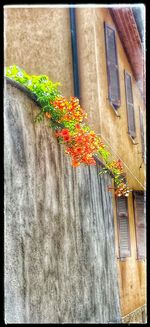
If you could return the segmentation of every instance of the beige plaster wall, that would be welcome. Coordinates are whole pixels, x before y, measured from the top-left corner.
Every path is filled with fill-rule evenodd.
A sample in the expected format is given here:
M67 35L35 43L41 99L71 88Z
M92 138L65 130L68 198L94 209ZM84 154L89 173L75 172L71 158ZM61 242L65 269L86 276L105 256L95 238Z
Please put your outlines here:
M115 27L111 17L107 9L78 8L76 11L77 15L78 48L79 54L80 81L81 85L81 98L83 107L85 107L89 115L89 121L98 134L100 133L104 142L110 144L115 153L125 162L129 169L124 168L127 174L127 180L131 188L137 190L143 189L141 185L144 185L145 181L144 164L142 163L140 125L139 116L139 106L145 115L144 107L140 92L137 86L129 63L118 35L116 32L119 67L120 84L121 94L121 105L119 109L120 119L116 116L108 100L108 90L106 62L104 26L104 21ZM129 221L131 244L131 256L123 262L118 259L118 271L120 291L120 296L121 312L123 316L144 305L146 298L146 266L145 262L136 261L136 246L134 216L132 193L128 199ZM132 75L132 80L134 103L136 127L136 131L137 135L136 140L137 145L133 145L128 133L127 117L125 91L124 76L124 69ZM114 201L115 226L116 238L116 259L118 256L118 244L117 225L115 203L115 198Z
M111 151L119 156L125 163L129 167L130 171L125 167L129 184L133 189L141 189L145 181L144 166L141 153L141 141L139 119L139 107L143 108L143 102L138 88L133 77L133 90L135 113L137 135L136 140L137 145L133 145L128 133L125 95L124 76L124 68L133 76L131 68L117 33L117 42L121 95L121 106L119 110L120 118L116 116L108 101L108 92L105 49L104 30L103 23L105 21L113 26L115 26L107 9L76 8L77 28L77 35L79 58L80 81L81 91L81 102L84 108L89 113L89 122L95 131L100 134L106 144L111 144ZM25 69L30 74L46 74L54 81L60 81L62 84L61 90L67 96L73 95L73 77L70 28L69 12L69 8L7 8L7 5L4 10L4 51L5 66L15 64ZM137 178L140 183L135 179Z
M146 262L144 261L137 260L136 236L135 231L134 214L133 201L132 194L129 195L128 202L129 226L130 239L131 251L131 256L122 261L119 258L118 236L117 227L117 223L116 210L114 210L115 219L116 249L116 256L118 264L118 274L119 280L120 296L120 300L121 310L122 316L126 315L130 313L136 309L144 305L146 301ZM114 209L115 207L115 198L114 200Z
M141 185L143 185L145 181L144 168L142 161L141 148L141 141L139 115L139 107L143 108L143 101L135 80L133 76L132 70L117 33L117 43L119 67L120 84L121 94L121 105L118 112L121 117L119 119L114 112L108 100L108 90L106 64L105 42L104 33L104 21L115 27L108 10L106 9L79 8L76 10L77 14L77 21L78 43L80 73L81 93L82 103L89 114L89 120L95 130L100 133L105 143L111 144L111 151L114 151L125 163L129 168L131 172L125 168L129 185L134 189L143 189ZM137 134L136 141L137 145L133 145L128 133L127 117L124 78L124 70L125 70L132 75L134 104L135 111L136 129ZM140 183L137 182L136 178L138 179Z
M7 8L7 5L4 9L4 50L5 48L4 59L5 66L15 64L26 70L30 74L38 75L43 74L48 75L53 82L60 81L62 85L61 91L67 96L72 95L73 91L72 59L71 46L70 24L69 11L67 8L11 8Z

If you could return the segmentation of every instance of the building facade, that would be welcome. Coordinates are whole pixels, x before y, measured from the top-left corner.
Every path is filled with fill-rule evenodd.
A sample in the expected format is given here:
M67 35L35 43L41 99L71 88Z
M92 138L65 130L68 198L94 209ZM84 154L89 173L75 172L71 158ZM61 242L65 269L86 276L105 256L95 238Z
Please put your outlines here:
M67 96L74 95L79 97L81 105L87 112L89 123L95 132L100 135L115 159L120 158L124 165L125 177L132 191L127 198L116 198L112 192L115 233L115 251L117 270L116 278L119 285L120 311L123 322L144 322L146 318L146 231L145 208L146 195L145 188L145 167L146 163L145 152L145 135L146 125L144 67L144 48L132 8L119 9L96 7L57 8L33 7L16 8L6 6L4 10L5 24L4 38L5 54L5 66L16 64L30 74L35 75L46 74L54 82L60 81L62 85L62 92Z
M136 309L140 308L145 304L146 288L146 265L145 261L146 255L145 242L144 244L145 233L144 202L145 164L143 152L144 152L143 130L141 124L141 115L145 123L145 106L144 99L138 86L134 71L136 63L133 60L132 67L125 50L124 39L121 39L121 25L119 31L113 19L111 10L105 9L76 9L77 22L79 55L81 94L82 102L88 113L93 126L105 142L110 145L110 149L125 163L126 178L133 191L125 201L121 203L121 199L114 199L114 211L116 223L116 257L118 265L122 316L125 316ZM129 18L133 20L133 17L127 16L128 9L121 10L122 18L127 21L126 34L126 39L131 32ZM128 222L128 227L120 224L119 209L126 215ZM116 111L111 100L111 92L120 103ZM131 55L133 58L135 50L135 44L130 44L130 39L128 39L128 47L131 47ZM118 73L117 79L113 70L113 59L117 68ZM113 44L107 33L112 34L115 39ZM134 118L130 117L130 111L134 106ZM138 68L143 78L142 73L144 69L141 64ZM142 221L137 222L136 218L139 214ZM136 206L136 193L140 195ZM142 52L137 60L141 61ZM136 37L132 30L132 38ZM121 253L121 246L123 249L125 253ZM126 79L130 80L129 85ZM110 75L112 70L112 80ZM136 27L136 21L133 26ZM118 82L118 91L116 86Z

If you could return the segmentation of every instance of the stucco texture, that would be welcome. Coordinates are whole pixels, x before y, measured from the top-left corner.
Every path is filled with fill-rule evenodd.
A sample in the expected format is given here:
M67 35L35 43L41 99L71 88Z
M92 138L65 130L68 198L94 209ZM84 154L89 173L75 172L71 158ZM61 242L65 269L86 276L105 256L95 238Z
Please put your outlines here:
M5 173L5 323L99 323L120 322L120 311L119 294L115 248L114 223L112 200L112 194L106 191L111 179L109 175L98 176L99 168L95 167L81 166L76 169L71 166L70 158L64 154L64 148L57 141L47 123L46 118L42 124L34 124L34 118L40 110L36 106L27 96L17 89L8 85L5 101L4 121L5 147L4 155Z
M137 260L136 236L135 231L134 215L133 200L132 195L129 196L128 202L129 224L130 239L131 247L131 256L127 258L123 262L118 259L119 281L121 300L121 307L122 315L128 314L144 305L146 302L146 286L147 288L146 281L146 260L144 261Z
M145 118L144 104L130 65L118 35L116 32L121 96L121 105L118 111L120 118L116 116L108 100L108 90L104 31L104 21L116 28L113 22L108 9L76 8L78 56L79 63L81 103L89 116L89 122L95 131L100 134L115 158L121 157L125 164L124 170L127 174L127 179L131 188L136 190L143 189L145 181L145 173L144 169L145 165L142 159L142 153L139 114L139 107L142 110ZM15 64L25 69L30 74L46 74L54 81L60 81L62 85L61 91L67 96L73 95L73 77L70 27L69 8L9 8L5 7L4 12L5 64L5 66ZM126 103L124 79L124 70L131 74L132 78L136 131L136 145L133 144L128 134Z
M118 57L121 95L121 105L118 111L120 118L116 116L108 100L108 90L104 31L104 21L115 27L114 23L111 17L108 9L82 8L77 8L76 12L78 53L80 82L81 104L88 113L88 118L90 126L97 132L113 154L116 160L119 156L128 167L124 166L124 170L127 175L127 180L130 188L134 190L142 190L145 182L145 165L142 159L142 155L139 113L139 106L143 112L145 126L145 114L143 101L135 80L133 74L132 69L124 50L123 46L117 32L116 34ZM70 25L68 8L9 8L5 7L4 12L5 64L8 65L16 64L24 69L30 74L46 74L54 81L60 81L62 84L62 92L67 96L73 95L73 78ZM137 308L144 305L146 296L146 267L145 262L136 261L136 246L134 216L133 207L132 194L131 193L128 200L129 214L129 219L131 238L131 257L127 258L126 262L122 262L118 259L119 280L121 301L122 315L125 315ZM126 103L124 77L124 70L131 74L132 78L136 131L136 145L133 144L128 134ZM116 258L118 258L118 246L115 201L114 199L114 207L116 254Z
M89 120L96 132L100 134L105 144L110 144L109 149L116 159L121 158L126 165L124 168L129 185L132 190L142 190L145 183L145 165L142 159L141 141L139 111L139 106L143 112L145 124L145 117L144 104L130 65L117 32L116 37L118 56L121 97L121 105L118 111L120 118L116 116L108 100L108 87L106 63L105 41L104 28L104 21L115 28L115 26L108 9L84 8L80 9L78 7L76 11L79 61L81 92L81 99L83 107L85 107L89 115ZM129 223L129 228L131 243L131 256L124 261L120 261L119 254L117 226L116 209L115 198L114 205L116 245L116 256L118 263L119 278L121 306L121 312L123 316L145 304L146 298L146 263L137 260L135 228L134 217L132 193L128 197ZM128 134L128 130L124 76L124 70L131 74L133 91L136 131L136 145L133 144Z
M43 74L48 75L51 80L55 82L59 81L62 85L62 92L67 96L72 95L73 91L72 61L71 46L70 20L69 15L69 10L64 8L9 8L5 7L4 12L4 39L5 43L4 62L6 66L15 64L26 70L27 73L35 75Z
M108 100L108 87L106 63L105 41L104 30L104 21L115 28L114 22L113 22L108 9L83 8L81 9L77 8L76 12L77 22L78 49L79 53L79 62L82 104L86 109L89 115L89 120L93 127L101 136L115 158L120 157L127 166L124 167L130 187L136 190L141 189L142 191L145 181L145 174L144 169L145 165L142 159L141 140L139 114L139 106L143 112L143 108L144 104L139 90L135 81L132 70L118 35L116 32L116 38L118 55L121 99L121 105L118 111L120 118L116 116ZM134 146L128 134L126 103L124 77L124 70L131 74L132 78L136 131L136 141L137 145Z

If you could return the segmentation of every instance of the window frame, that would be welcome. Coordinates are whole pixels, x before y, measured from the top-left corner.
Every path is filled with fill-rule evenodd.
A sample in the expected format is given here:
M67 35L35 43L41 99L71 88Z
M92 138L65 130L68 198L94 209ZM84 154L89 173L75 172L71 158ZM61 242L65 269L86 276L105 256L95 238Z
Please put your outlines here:
M116 33L116 29L112 26L104 21L104 29L105 47L105 52L106 64L107 76L108 94L108 98L109 102L118 117L118 113L117 112L119 108L121 105L121 97L120 80L119 70L118 53L117 48ZM110 91L111 86L109 70L110 69L109 66L108 62L109 62L108 58L107 41L107 37L106 32L107 28L111 29L114 33L115 46L116 58L116 63L118 75L118 82L119 98L118 102L120 103L115 103L115 102L111 100Z
M127 214L127 218L128 232L128 243L129 255L125 256L122 256L120 250L120 240L121 242L120 237L120 218L118 213L119 213L117 202L120 197L115 196L116 210L117 221L117 225L118 241L118 251L119 249L118 254L119 254L118 259L120 259L122 261L126 261L127 258L131 257L131 240L130 231L129 216L128 199L129 198L125 197L126 201Z

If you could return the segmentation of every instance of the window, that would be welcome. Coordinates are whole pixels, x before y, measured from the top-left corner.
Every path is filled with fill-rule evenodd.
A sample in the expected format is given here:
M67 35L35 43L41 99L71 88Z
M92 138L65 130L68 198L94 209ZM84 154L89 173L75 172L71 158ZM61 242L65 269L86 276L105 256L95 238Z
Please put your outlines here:
M113 108L113 109L117 110L120 105L120 89L119 76L118 61L117 54L116 39L115 30L110 26L105 23L104 24L105 35L106 55L107 68L108 84L108 94L109 100Z
M130 136L134 139L136 135L135 121L134 110L133 97L132 86L132 82L130 74L128 74L125 70L125 82L126 100L127 115L128 121L128 132Z
M128 213L128 205L127 198L123 196L121 197L117 197L116 199L117 217L118 230L119 248L119 257L121 258L125 258L130 256L131 255L130 246L129 224Z
M144 192L140 191L135 191L137 192L133 192L134 200L134 207L135 225L136 235L137 253L137 259L144 259L146 255L146 226L144 208Z
M142 152L142 158L144 158L144 131L143 118L143 114L141 110L139 109L140 120L140 124L141 138Z

